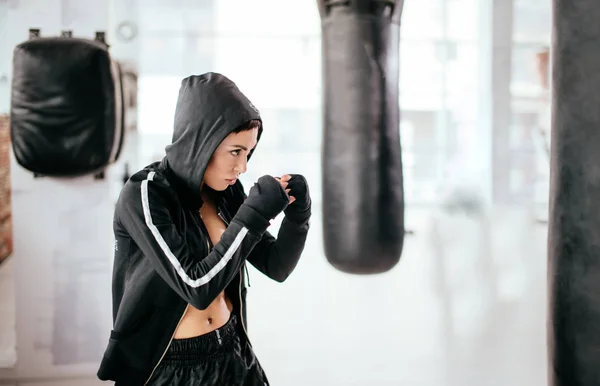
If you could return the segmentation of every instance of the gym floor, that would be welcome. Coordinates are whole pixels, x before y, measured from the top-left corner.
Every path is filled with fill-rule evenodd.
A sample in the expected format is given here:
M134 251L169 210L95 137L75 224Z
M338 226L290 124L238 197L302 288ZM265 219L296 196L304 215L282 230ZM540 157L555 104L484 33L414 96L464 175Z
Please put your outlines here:
M546 227L535 222L531 211L521 208L497 208L470 216L459 212L452 214L436 208L407 208L406 225L415 233L406 236L404 252L400 263L388 273L374 276L351 276L334 270L326 261L322 248L320 206L316 203L311 232L303 259L292 276L283 284L272 282L252 268L248 311L250 334L259 357L274 385L391 385L434 386L445 385L528 386L546 384L545 312L546 304L545 249ZM14 260L0 266L2 318L0 345L15 343L9 327L16 308L10 285ZM71 342L79 349L64 353L63 362L77 354L82 359L100 353L108 331L104 331L94 340ZM88 320L68 321L72 314L57 316L61 304L55 301L52 307L41 307L49 321L45 327L39 324L34 334L41 336L40 330L52 329L52 325L68 322L75 330ZM40 379L17 383L21 385L98 385L91 370L87 379L44 381ZM107 265L96 265L96 280L108 277ZM108 304L110 293L95 293L101 304ZM54 287L65 280L64 275L54 275L50 279ZM79 273L79 277L93 278L88 269ZM88 324L89 335L99 333ZM0 346L0 356L10 354ZM22 324L19 328L30 329L32 324Z

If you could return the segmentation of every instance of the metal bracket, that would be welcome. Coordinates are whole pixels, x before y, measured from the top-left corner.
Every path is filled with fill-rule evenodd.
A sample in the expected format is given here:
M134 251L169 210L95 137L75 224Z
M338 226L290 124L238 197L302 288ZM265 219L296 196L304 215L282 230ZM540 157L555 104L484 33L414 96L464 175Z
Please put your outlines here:
M29 31L29 39L35 39L40 37L41 35L41 30L38 28L30 28Z

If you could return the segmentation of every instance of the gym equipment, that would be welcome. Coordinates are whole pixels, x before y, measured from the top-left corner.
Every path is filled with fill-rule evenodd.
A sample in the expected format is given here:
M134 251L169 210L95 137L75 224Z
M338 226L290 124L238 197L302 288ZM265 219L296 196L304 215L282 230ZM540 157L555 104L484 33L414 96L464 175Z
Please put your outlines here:
M549 385L560 386L588 386L597 385L600 379L600 249L600 207L597 202L600 195L600 87L598 45L600 38L600 26L597 21L597 16L600 12L600 2L593 0L553 0L552 83L552 108L550 194L548 244L548 289L549 293L548 314L548 373Z
M95 40L72 37L71 31L63 31L61 37L41 37L38 29L31 29L29 40L16 46L13 59L13 76L11 98L11 139L17 163L37 176L62 177L73 177L94 173L99 177L103 177L103 170L118 159L123 142L125 111L123 101L123 89L119 64L111 58L102 32L97 32Z
M319 0L318 4L322 23L323 113L322 181L323 185L323 226L325 254L330 264L342 272L358 274L375 274L387 271L397 264L401 256L404 237L404 211L402 163L399 130L400 117L399 100L399 55L400 21L404 0Z

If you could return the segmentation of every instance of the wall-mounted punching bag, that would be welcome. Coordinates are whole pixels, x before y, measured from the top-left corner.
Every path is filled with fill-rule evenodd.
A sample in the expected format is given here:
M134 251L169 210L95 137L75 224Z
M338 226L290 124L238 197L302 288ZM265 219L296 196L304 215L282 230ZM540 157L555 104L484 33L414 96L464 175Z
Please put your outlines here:
M400 22L403 0L319 0L318 4L322 22L323 107L323 142L322 163L324 248L329 263L340 271L358 274L373 274L387 271L397 264L402 252L404 233L403 177L399 128L400 115L399 102L399 54Z
M93 174L101 178L106 167L116 162L120 155L125 135L123 129L126 113L123 103L122 75L119 64L111 57L102 32L97 32L95 40L72 37L71 31L63 31L60 37L40 37L40 31L33 28L30 32L31 39L15 46L13 58L13 75L11 91L11 134L12 148L18 164L38 176L69 178Z

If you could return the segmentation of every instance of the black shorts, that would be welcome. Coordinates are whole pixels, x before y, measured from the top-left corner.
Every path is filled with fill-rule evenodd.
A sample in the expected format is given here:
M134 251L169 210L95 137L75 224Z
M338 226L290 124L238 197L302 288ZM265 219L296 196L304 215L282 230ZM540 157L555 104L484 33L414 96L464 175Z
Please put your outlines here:
M229 321L222 327L207 334L191 338L173 340L163 359L146 385L152 386L165 385L176 386L180 385L223 386L269 386L268 380L251 347L244 336L235 314L231 314Z

